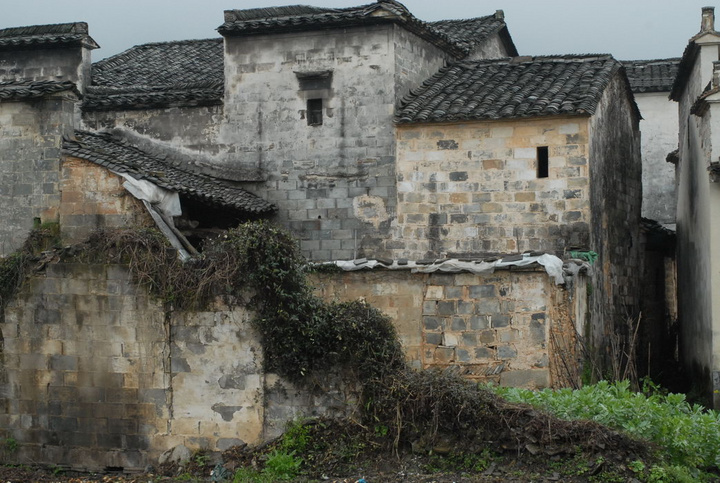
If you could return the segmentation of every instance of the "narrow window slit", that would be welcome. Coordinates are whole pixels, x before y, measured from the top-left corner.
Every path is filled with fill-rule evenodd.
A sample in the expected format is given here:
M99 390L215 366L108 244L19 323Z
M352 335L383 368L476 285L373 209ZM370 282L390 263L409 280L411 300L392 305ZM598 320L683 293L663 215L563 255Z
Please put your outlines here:
M547 146L538 146L537 149L537 178L548 178L549 158L549 152Z
M318 126L323 124L323 118L322 114L323 104L322 99L307 99L307 121L308 125L314 126Z

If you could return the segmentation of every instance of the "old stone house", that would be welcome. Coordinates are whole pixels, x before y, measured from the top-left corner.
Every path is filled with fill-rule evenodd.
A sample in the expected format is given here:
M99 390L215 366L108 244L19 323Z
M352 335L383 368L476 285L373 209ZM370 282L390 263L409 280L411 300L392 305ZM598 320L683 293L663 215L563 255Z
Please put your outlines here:
M641 186L638 111L620 63L608 56L559 56L459 62L443 69L404 99L398 113L398 217L394 239L397 256L462 258L484 253L539 252L566 255L571 251L596 251L599 259L592 273L589 328L586 332L595 348L605 347L611 334L621 330L627 315L637 312L637 273L641 265L638 248Z
M720 128L715 119L717 114L720 88L718 54L720 35L715 29L713 7L703 8L700 32L691 38L683 54L670 97L679 104L679 150L676 168L677 190L677 236L678 310L680 322L680 349L684 363L693 376L693 381L703 393L712 398L714 407L720 407L720 349L717 332L720 321L720 306L715 295L719 283L716 266L718 241L717 211L720 207L720 190L717 184L718 161L717 138Z
M91 65L88 52L97 46L82 23L0 30L0 203L8 207L8 222L0 227L0 256L18 248L34 225L57 221L66 242L78 241L97 228L158 225L182 256L191 256L204 239L247 219L270 218L294 232L311 261L337 263L346 273L317 275L318 293L328 298L365 298L394 318L410 362L418 367L459 366L468 377L530 387L576 384L579 370L578 333L586 336L595 352L608 356L610 335L625 330L624 320L638 312L640 188L639 115L621 65L609 56L518 57L500 11L486 17L425 23L394 0L384 0L358 7L336 9L301 6L226 11L220 38L141 45ZM48 265L6 309L3 318L5 396L8 403L0 428L15 435L28 459L58 463L86 461L88 467L137 468L176 443L218 450L241 441L256 442L276 433L282 418L334 410L344 399L335 389L321 400L287 391L272 374L262 374L260 348L247 323L248 312L218 307L216 312L169 315L132 284L122 267ZM596 264L561 260L597 253Z

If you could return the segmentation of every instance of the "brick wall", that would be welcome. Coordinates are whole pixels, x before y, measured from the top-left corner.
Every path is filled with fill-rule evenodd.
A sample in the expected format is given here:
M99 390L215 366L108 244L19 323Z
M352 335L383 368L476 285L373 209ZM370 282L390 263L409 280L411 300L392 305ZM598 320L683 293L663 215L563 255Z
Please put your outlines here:
M393 116L396 100L413 86L417 85L441 67L446 57L439 49L393 25L378 25L332 30L225 38L225 121L220 127L217 138L221 145L233 146L224 163L262 170L267 177L267 182L247 186L254 192L278 205L277 221L289 229L300 239L303 252L313 260L343 260L357 257L388 255L382 242L388 238L395 215L395 138L393 132ZM301 90L296 72L332 72L329 89ZM323 98L323 125L307 125L306 100L312 98Z
M594 348L607 368L611 357L610 336L619 335L628 345L633 329L627 325L627 320L639 316L640 278L642 273L640 227L642 196L642 164L641 160L639 122L633 108L630 92L625 79L617 74L605 91L596 111L590 122L590 180L591 248L599 255L592 274L592 281L590 346Z
M408 126L400 125L397 130L398 216L393 238L387 244L396 258L420 259L486 253L504 253L535 250L561 254L570 247L587 247L589 243L588 131L586 118L560 119ZM537 174L537 146L548 147L548 177L539 179Z

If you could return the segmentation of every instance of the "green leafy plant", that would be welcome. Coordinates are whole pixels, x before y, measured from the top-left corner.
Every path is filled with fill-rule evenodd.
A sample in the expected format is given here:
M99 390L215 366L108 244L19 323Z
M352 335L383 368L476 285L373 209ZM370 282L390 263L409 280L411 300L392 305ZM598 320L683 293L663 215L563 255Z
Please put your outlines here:
M19 445L17 441L17 440L12 437L8 437L3 441L3 445L6 451L10 453L14 453L17 452Z
M666 462L672 466L696 469L719 467L720 461L720 415L701 406L688 404L683 394L665 394L661 391L651 391L650 395L631 391L628 381L612 383L602 381L595 385L586 386L574 391L569 389L534 391L512 388L492 388L499 394L510 401L527 403L543 408L564 419L587 419L621 430L636 437L646 439L656 444ZM630 469L637 472L642 471L638 462Z
M281 450L275 450L268 455L263 472L265 475L273 477L276 480L292 480L299 472L302 463L302 459L296 457L294 451L289 452Z
M293 451L300 452L305 451L310 441L310 432L309 428L302 419L299 419L288 422L286 430L282 437L280 446L283 450L291 452Z

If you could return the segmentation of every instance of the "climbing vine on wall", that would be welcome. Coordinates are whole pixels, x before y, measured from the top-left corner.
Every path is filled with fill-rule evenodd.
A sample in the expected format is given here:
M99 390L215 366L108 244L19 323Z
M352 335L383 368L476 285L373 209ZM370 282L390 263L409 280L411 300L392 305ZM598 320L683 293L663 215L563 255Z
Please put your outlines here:
M245 223L206 243L201 256L184 263L179 261L163 236L153 229L96 232L90 238L85 249L77 251L75 257L88 262L113 262L127 264L136 281L161 298L170 310L201 310L210 306L217 297L222 297L230 305L246 304L257 313L252 323L260 333L266 368L294 382L302 382L314 371L340 366L353 370L364 385L404 366L404 356L393 325L389 319L378 310L362 302L327 303L315 295L307 280L309 265L301 254L296 240L285 230L265 222Z
M39 259L41 252L59 243L59 226L55 223L49 223L38 226L31 232L21 248L5 257L0 258L0 319L8 302L14 297L34 265Z

